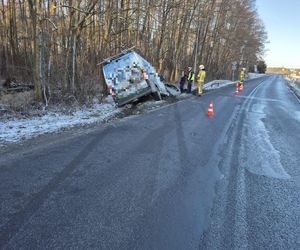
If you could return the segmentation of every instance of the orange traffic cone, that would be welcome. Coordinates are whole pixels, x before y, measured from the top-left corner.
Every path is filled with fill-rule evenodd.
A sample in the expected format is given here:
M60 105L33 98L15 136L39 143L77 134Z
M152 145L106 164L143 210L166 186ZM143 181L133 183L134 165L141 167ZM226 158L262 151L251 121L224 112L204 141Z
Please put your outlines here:
M243 91L243 83L241 82L239 89L239 91Z
M239 95L239 89L237 85L235 92L235 95Z
M205 114L208 116L213 116L214 114L213 107L213 103L211 100L210 102L207 113Z

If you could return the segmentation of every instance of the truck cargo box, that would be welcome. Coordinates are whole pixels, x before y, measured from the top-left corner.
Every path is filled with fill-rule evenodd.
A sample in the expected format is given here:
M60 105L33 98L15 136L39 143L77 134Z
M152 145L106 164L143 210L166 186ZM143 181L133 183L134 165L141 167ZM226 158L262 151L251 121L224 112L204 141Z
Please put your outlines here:
M169 94L164 84L160 79L157 73L152 65L137 53L135 51L129 50L118 55L107 59L103 63L103 71L104 77L107 87L112 95L116 103L120 106L135 100L141 97L146 95L153 94L156 98L160 99L161 95L169 95Z

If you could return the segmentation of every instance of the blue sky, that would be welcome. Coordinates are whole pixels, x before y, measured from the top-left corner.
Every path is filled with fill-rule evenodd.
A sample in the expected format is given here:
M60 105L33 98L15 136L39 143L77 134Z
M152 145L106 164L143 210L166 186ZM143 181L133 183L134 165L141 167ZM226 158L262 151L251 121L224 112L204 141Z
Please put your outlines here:
M280 67L283 66L287 68L300 68L300 0L256 0L256 4L259 15L265 25L268 36L269 44L265 45L267 50L264 57L268 66L272 67L276 66Z

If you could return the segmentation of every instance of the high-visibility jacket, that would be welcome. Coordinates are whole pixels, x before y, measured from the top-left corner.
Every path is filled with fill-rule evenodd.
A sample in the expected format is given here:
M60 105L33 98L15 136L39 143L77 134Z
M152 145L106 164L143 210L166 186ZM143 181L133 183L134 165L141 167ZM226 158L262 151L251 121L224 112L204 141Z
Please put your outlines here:
M187 80L190 81L194 81L195 80L195 76L194 72L190 71L191 72L188 72Z
M200 70L199 75L198 73L198 78L197 82L200 83L204 83L204 82L206 75L206 71L204 70Z
M245 77L245 72L242 70L240 73L240 81L244 81Z

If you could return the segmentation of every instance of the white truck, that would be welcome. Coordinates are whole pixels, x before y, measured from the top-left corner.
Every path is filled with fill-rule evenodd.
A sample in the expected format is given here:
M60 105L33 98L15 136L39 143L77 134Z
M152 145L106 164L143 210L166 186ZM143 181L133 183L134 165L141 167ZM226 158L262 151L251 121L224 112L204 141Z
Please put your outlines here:
M153 66L136 52L131 49L123 52L113 57L111 57L102 62L103 68L103 73L106 84L109 91L117 105L121 106L137 99L143 96L152 94L156 100L161 100L161 95L169 96L171 92L173 95L179 91L174 85L165 85L161 80Z

